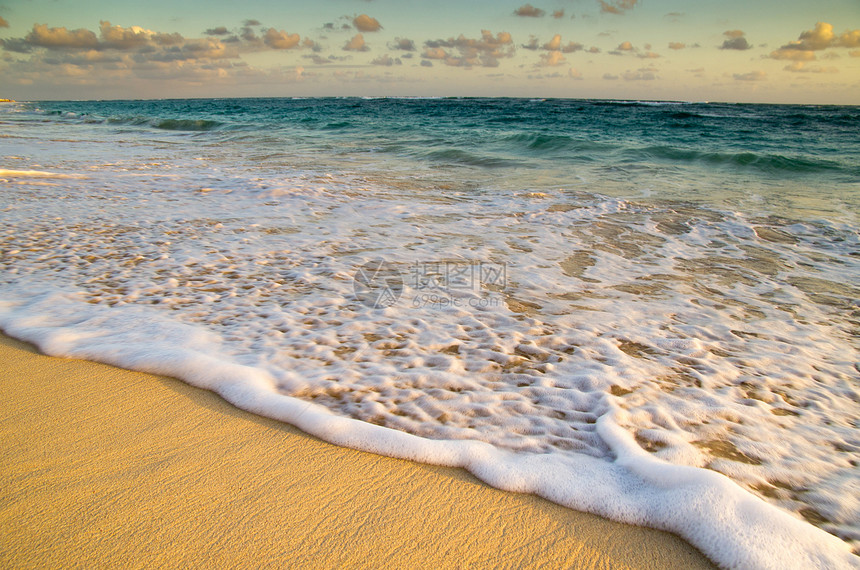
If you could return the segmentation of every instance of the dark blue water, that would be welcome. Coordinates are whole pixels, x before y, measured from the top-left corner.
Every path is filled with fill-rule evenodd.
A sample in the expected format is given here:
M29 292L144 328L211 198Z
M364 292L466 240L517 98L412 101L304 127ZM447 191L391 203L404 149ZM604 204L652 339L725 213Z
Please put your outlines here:
M379 178L408 171L425 180L487 189L503 184L537 191L571 185L615 196L684 199L741 209L775 208L773 213L814 217L857 209L860 198L860 111L857 107L516 99L222 99L198 100L46 102L32 105L56 120L91 122L122 133L155 137L174 135L206 148L216 147L230 160L248 162L261 167L344 168Z

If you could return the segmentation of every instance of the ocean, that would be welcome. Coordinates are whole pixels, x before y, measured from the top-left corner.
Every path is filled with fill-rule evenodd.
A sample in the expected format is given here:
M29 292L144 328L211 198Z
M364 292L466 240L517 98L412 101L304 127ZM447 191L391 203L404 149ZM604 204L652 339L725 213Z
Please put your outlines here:
M538 494L562 505L680 534L724 568L859 567L860 534L860 107L536 99L282 98L278 99L29 102L0 105L0 329L53 355L88 359L171 376L217 392L241 409L285 421L334 444L422 462L461 466L496 488Z

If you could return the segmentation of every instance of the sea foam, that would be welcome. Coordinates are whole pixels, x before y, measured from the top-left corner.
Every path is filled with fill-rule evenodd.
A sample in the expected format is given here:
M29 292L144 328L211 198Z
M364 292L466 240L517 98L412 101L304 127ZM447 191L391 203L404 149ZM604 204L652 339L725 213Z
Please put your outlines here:
M93 360L141 371L178 377L193 385L216 392L237 407L294 425L306 432L338 445L399 458L465 468L494 487L514 492L533 493L563 505L625 522L668 530L682 536L725 568L857 568L857 560L846 543L760 500L721 474L706 470L669 464L646 453L616 421L617 407L613 405L597 422L597 430L615 457L610 461L579 454L527 454L511 452L480 441L428 439L334 414L325 407L278 393L275 378L264 370L233 362L220 356L223 347L214 335L193 327L165 320L144 310L117 311L83 304L74 294L44 292L24 301L4 301L0 307L0 326L9 334L34 343L46 354Z

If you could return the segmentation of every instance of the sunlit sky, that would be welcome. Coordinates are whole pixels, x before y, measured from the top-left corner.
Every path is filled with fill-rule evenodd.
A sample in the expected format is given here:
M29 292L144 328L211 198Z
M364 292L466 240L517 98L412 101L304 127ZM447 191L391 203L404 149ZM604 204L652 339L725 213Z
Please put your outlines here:
M706 0L535 0L531 2L499 0L320 0L313 2L254 0L149 0L129 3L112 0L0 0L0 96L19 100L261 96L513 96L834 104L860 104L860 0Z

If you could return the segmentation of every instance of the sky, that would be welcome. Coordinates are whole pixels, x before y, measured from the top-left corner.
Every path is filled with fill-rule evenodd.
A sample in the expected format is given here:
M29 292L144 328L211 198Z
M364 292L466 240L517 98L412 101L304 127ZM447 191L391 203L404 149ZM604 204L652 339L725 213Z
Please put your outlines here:
M317 0L313 2L285 0L148 0L144 2L119 2L115 0L0 0L0 96L17 100L218 97L359 96L467 96L552 97L860 105L860 0L530 0Z

